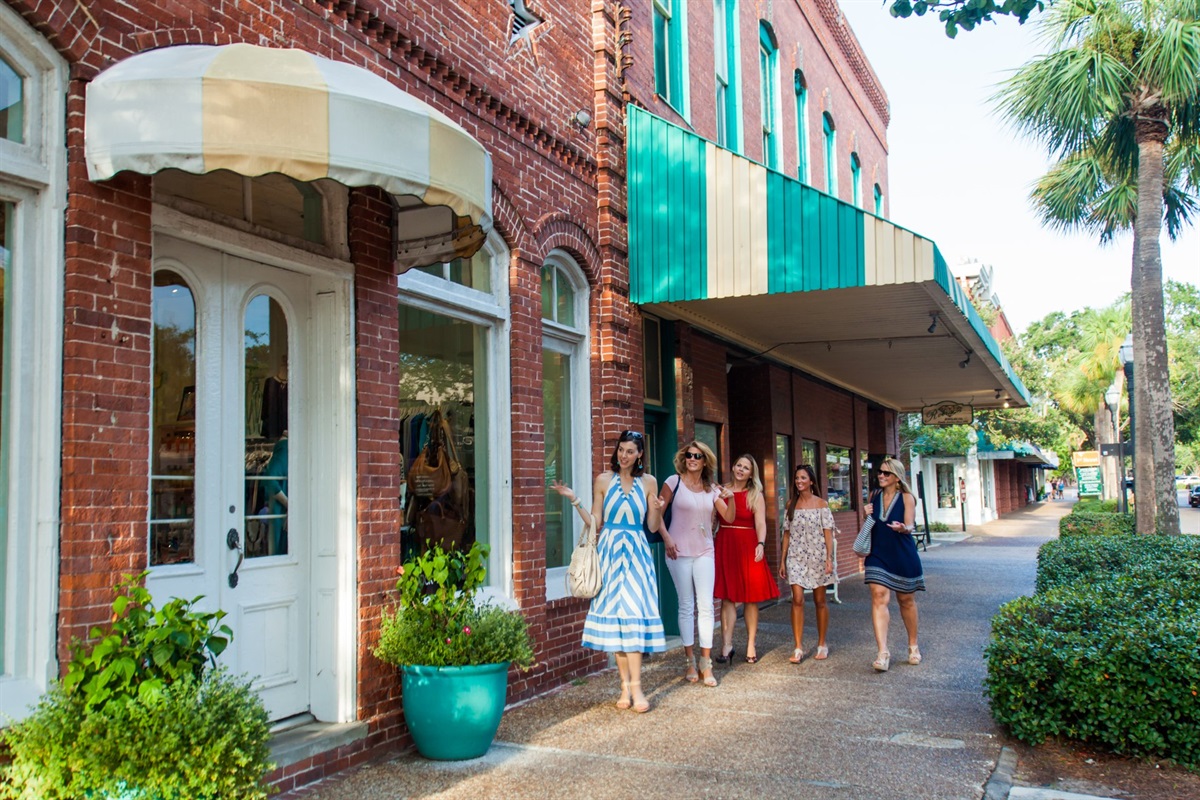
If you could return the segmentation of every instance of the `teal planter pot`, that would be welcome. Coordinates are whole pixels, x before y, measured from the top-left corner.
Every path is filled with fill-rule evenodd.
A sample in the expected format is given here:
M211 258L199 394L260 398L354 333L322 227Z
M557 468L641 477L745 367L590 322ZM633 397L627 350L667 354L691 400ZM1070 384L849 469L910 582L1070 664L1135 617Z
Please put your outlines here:
M401 666L403 710L406 722L420 754L434 760L463 760L481 757L487 752L497 732L505 705L509 662L493 664L453 667Z

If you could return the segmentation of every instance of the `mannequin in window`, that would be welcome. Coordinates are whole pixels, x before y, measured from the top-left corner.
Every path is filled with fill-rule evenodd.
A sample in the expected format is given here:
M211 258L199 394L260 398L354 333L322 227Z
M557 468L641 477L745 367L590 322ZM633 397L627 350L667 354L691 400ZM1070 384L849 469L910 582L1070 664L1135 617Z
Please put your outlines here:
M282 436L288 427L288 361L284 357L275 373L267 377L264 382L262 408L262 436L272 440Z
M288 446L287 431L285 430L281 439L275 443L271 457L261 475L268 479L263 481L263 489L267 502L267 513L280 516L269 521L269 529L271 533L268 552L272 555L286 554L288 550L286 518L288 506L287 490L288 472Z

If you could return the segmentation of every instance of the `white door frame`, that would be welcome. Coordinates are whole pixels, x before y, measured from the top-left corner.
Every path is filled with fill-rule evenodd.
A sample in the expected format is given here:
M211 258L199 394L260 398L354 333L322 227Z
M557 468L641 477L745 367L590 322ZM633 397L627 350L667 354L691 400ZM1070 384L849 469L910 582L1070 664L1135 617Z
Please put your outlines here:
M357 671L358 631L356 520L356 394L353 340L353 265L193 217L155 203L152 212L152 231L253 261L307 275L311 280L310 315L306 325L310 363L308 371L311 430L310 485L324 488L323 501L312 505L309 553L311 576L308 599L310 711L318 721L347 722L357 718Z

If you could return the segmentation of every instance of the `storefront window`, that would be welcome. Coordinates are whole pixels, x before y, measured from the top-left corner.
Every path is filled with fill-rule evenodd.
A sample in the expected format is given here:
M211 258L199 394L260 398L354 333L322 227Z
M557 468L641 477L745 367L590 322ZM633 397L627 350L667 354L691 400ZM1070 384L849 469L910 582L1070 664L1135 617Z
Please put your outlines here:
M872 462L868 460L868 454L864 451L859 451L860 469L860 493L862 501L864 505L869 503L869 497L872 489L871 478Z
M815 440L802 439L801 444L801 464L807 464L813 467L814 472L818 475L818 479L820 479L820 472L818 458L818 444Z
M402 543L408 554L431 543L447 548L467 549L476 541L489 543L489 530L478 522L486 519L488 454L486 370L486 328L431 312L401 305L399 366L400 438L405 478L402 493L405 527Z
M574 530L572 507L562 496L551 490L552 483L557 480L572 486L576 485L572 463L570 374L571 370L571 356L543 348L543 387L545 434L546 502L546 565L548 569L567 566L571 551L571 534Z
M852 472L852 466L849 448L828 446L826 450L826 465L827 501L831 511L846 511L852 508L851 486Z
M5 59L0 58L0 137L18 143L23 143L24 98L22 78Z
M149 562L151 566L190 562L195 560L196 418L196 317L193 293L184 279L174 271L162 270L155 273L152 299L153 329L152 373L153 377L152 404L151 499L149 513Z
M418 268L418 271L470 288L483 292L490 292L490 257L485 247L469 259L459 258L449 262L436 264Z
M717 424L708 422L696 421L694 428L696 440L708 446L717 456L718 465L717 472L717 481L723 481L723 462L719 445L720 428Z
M949 463L937 463L936 468L936 476L939 508L957 508L955 485L954 465Z
M7 540L9 465L8 447L10 426L9 413L9 389L11 382L9 371L9 349L10 300L12 289L12 249L15 245L13 232L15 217L15 204L10 202L0 202L0 631L3 630L5 615L6 579L8 572L8 544ZM4 671L4 648L0 646L0 674Z
M775 464L776 470L775 479L777 520L782 522L793 484L792 471L790 464L790 436L777 434L775 438Z
M247 306L244 323L245 375L245 552L247 559L288 554L288 423L289 417L288 326L283 307L268 295L257 295Z

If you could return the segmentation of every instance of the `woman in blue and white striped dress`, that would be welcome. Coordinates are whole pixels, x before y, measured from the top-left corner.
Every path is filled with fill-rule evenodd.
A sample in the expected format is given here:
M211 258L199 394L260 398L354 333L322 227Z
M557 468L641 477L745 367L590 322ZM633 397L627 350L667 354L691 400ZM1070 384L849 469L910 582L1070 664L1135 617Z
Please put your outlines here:
M640 432L626 431L619 436L617 447L610 460L610 468L595 479L592 521L603 520L597 548L603 581L601 590L592 601L585 622L582 644L588 648L615 653L621 682L621 692L616 707L642 713L650 709L649 702L641 690L640 673L643 652L663 652L666 648L653 560L643 529L644 521L655 531L662 517L656 478L643 472L644 440ZM557 483L553 488L573 503L583 516L582 505L569 488Z

